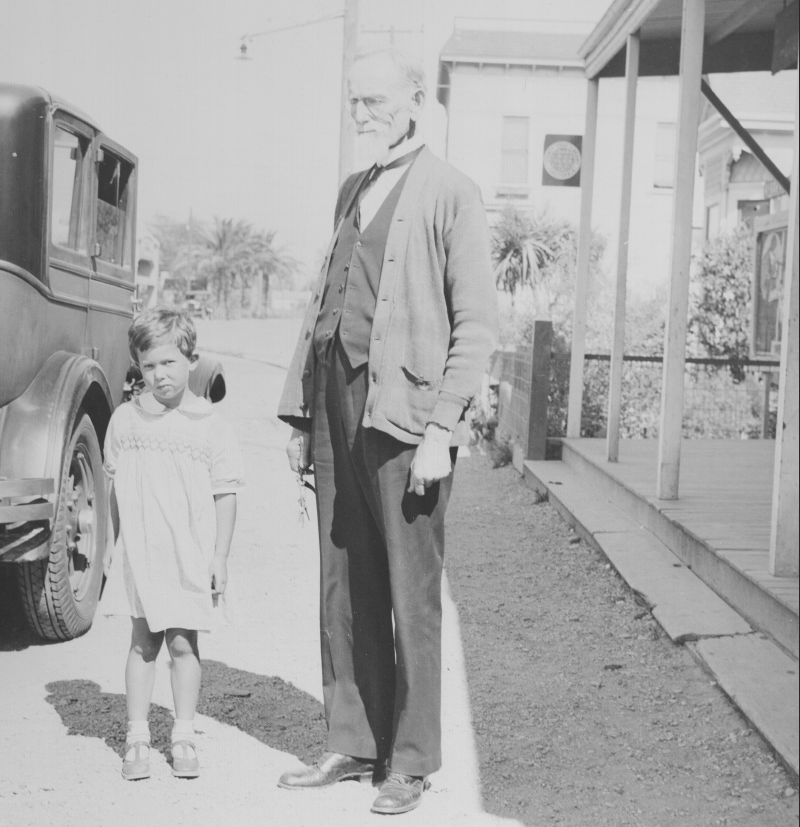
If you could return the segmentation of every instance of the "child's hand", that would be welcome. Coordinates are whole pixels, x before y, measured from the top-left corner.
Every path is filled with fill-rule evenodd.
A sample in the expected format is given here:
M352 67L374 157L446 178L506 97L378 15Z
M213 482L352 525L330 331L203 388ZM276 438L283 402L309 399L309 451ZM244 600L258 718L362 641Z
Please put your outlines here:
M227 562L226 558L215 555L209 567L209 573L211 580L212 595L219 595L225 592L228 577L227 568Z

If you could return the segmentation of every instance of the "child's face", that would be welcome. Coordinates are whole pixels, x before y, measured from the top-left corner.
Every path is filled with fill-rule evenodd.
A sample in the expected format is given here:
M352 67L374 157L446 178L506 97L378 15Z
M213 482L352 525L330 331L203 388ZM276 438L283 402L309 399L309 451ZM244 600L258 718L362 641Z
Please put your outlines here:
M179 403L187 386L190 372L195 368L196 359L186 357L175 343L158 343L148 351L138 351L138 362L146 388L152 392L158 401L168 407L173 407Z

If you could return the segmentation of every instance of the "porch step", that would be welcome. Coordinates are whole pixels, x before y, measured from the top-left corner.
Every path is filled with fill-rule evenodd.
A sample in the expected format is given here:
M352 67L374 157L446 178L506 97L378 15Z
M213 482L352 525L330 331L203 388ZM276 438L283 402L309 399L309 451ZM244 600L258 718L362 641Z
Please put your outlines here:
M797 738L791 734L797 727L800 680L797 662L766 636L757 633L749 623L701 579L641 522L635 521L610 499L612 481L605 477L602 486L588 480L563 461L525 461L524 480L532 488L548 496L550 502L573 529L587 543L604 554L628 585L647 602L653 615L673 641L690 645L693 656L714 676L721 688L796 774L800 761Z
M749 624L695 575L661 542L642 526L635 523L595 489L591 490L568 465L557 461L528 461L524 463L526 481L537 490L548 493L550 503L586 542L604 554L630 587L645 598L654 616L673 640L678 643L710 636L748 634L754 631Z
M763 635L742 636L707 639L688 644L688 648L699 663L705 667L733 702L797 775L800 729L800 719L798 703L798 663Z
M629 518L649 531L677 556L679 560L757 629L770 635L796 659L800 656L798 631L797 581L784 581L773 588L768 584L771 579L765 571L766 563L756 566L744 558L754 553L737 550L717 551L669 515L674 507L671 502L646 499L577 450L566 439L562 444L562 462L577 474L591 492L602 491L604 498L614 505Z

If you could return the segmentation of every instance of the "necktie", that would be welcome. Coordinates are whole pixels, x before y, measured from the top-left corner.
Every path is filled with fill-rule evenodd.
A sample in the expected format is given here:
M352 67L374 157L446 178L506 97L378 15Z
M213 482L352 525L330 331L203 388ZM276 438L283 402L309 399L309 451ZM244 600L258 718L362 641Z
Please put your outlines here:
M369 171L362 184L357 197L356 204L356 225L360 232L361 229L360 205L363 198L378 178L384 171L398 168L411 163L420 150L417 149L397 158L385 165L374 164Z

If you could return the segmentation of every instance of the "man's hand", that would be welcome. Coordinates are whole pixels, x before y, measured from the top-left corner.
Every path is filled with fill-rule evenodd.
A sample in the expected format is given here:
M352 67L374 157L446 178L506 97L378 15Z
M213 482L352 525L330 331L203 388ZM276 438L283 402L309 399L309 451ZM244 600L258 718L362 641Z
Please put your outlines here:
M291 470L296 473L303 474L309 470L310 466L310 434L300 429L294 428L286 450Z
M418 446L411 464L409 479L408 492L422 496L431 484L448 476L452 471L452 463L450 455L450 440L452 435L450 431L429 423L426 427L422 442Z

